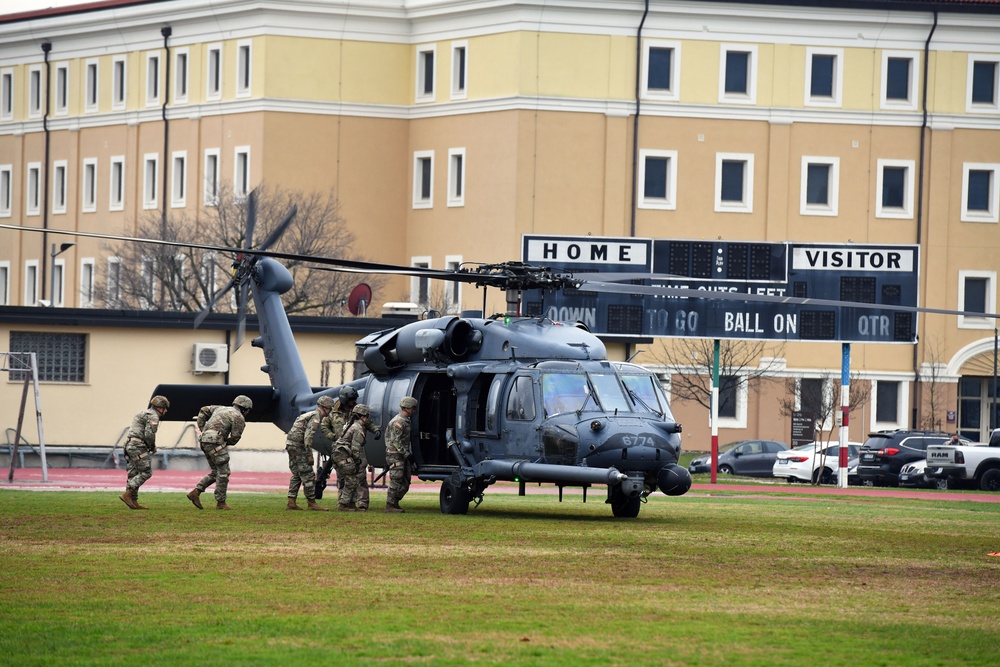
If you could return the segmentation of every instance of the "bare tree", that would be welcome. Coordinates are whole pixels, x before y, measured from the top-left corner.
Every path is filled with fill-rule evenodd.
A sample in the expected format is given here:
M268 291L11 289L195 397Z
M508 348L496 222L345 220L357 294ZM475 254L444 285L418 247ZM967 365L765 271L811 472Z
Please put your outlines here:
M689 338L670 338L651 355L654 361L671 374L671 395L678 400L694 402L707 409L711 408L712 378L714 359L714 343L712 339ZM753 384L759 379L773 374L782 362L784 345L762 340L723 340L720 344L719 375L720 413L725 413L737 396L742 383Z
M944 387L942 379L945 369L941 361L942 355L941 340L935 336L927 345L925 350L927 361L923 364L919 379L921 388L921 407L919 419L919 427L926 430L939 430L943 429L941 415L944 410L946 399Z
M119 260L111 265L116 274L98 288L98 296L110 307L183 311L199 311L231 277L233 257L199 248L166 246L132 242L117 242L105 245L105 251ZM271 250L311 257L333 257L360 260L352 251L355 237L340 214L340 204L332 192L304 193L262 186L257 189L257 214L253 242L258 245L274 230L294 204L298 207L295 219ZM139 222L136 237L240 248L244 246L248 211L245 198L236 198L230 192L220 191L217 205L205 208L202 217L193 220L189 217L152 214ZM295 278L293 288L282 296L287 313L338 315L352 288L360 282L366 282L374 289L382 285L382 277L322 269L303 260L281 260ZM215 308L218 312L234 312L235 297L220 299Z

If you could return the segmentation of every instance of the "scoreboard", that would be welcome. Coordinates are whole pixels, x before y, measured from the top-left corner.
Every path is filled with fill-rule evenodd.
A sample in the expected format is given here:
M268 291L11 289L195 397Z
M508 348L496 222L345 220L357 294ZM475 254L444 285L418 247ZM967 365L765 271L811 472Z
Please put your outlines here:
M551 292L530 289L521 297L524 315L544 316L558 321L583 323L594 333L625 337L676 336L720 338L861 342L914 343L917 336L915 312L878 306L917 307L918 296L919 245L836 244L781 242L751 242L528 235L522 236L522 261L573 274L601 274L587 279L611 282L618 273L631 288L620 294L569 289ZM667 287L729 294L727 299L672 297L651 293L650 287ZM805 304L780 302L781 297L852 302L859 306Z

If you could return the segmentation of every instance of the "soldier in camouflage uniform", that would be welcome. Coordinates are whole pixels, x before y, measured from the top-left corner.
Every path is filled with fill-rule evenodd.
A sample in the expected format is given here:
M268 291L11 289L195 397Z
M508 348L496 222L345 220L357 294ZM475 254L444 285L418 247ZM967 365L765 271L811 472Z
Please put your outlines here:
M388 513L404 513L399 503L408 491L411 479L412 468L411 419L419 403L415 398L407 396L400 400L400 412L392 418L386 428L386 464L389 470L390 479L385 510Z
M157 395L152 398L147 408L135 416L129 429L124 447L128 479L125 491L119 498L131 509L144 510L148 508L138 503L138 490L152 475L152 456L156 451L156 434L159 422L168 410L170 401L163 396Z
M315 474L312 467L313 460L311 446L313 437L320 425L320 421L328 416L334 405L333 399L327 396L321 396L317 402L317 409L300 415L293 424L286 437L286 449L289 459L289 467L292 474L289 484L286 510L301 510L296 501L300 486L303 487L309 510L328 511L327 508L319 506L316 502Z
M339 398L330 414L321 421L321 428L325 436L334 444L343 435L345 426L349 420L352 410L357 403L358 393L353 387L345 386L339 391ZM364 450L362 450L362 461L356 474L359 492L356 506L359 511L365 511L369 508L370 490L367 477L368 463ZM366 428L374 434L377 441L381 436L381 431L369 421ZM337 485L339 491L343 489L345 479L338 474ZM329 475L332 459L324 466L325 470L324 482Z
M370 408L364 404L358 404L352 409L351 419L343 433L335 443L332 458L337 470L338 480L343 478L344 484L339 493L338 511L357 511L356 502L360 495L360 490L357 472L364 458L364 446L367 432L370 428Z
M252 410L252 400L243 394L234 399L232 407L220 406L204 406L199 412L197 423L200 434L200 445L208 460L211 470L206 476L201 479L193 490L187 494L187 498L199 509L203 509L199 497L210 485L215 484L216 510L231 510L226 502L230 472L228 447L234 446L239 442L245 427L245 416Z

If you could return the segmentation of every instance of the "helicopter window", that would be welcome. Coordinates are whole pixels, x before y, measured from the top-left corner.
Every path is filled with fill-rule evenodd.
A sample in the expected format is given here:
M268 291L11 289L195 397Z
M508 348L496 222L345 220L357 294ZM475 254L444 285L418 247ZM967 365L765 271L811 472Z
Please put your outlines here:
M381 426L383 401L386 386L383 382L373 379L369 384L364 394L364 400L371 410L371 415L372 423L376 426Z
M398 378L391 383L389 390L389 399L386 408L386 418L390 419L399 413L399 402L401 398L410 394L410 378ZM371 406L375 410L374 406Z
M600 400L601 406L605 411L612 412L632 412L631 407L625 397L615 375L611 374L595 374L591 373L590 378Z
M499 396L505 377L501 375L494 377L490 386L486 406L486 431L493 433L497 430L497 415L499 403Z
M585 374L553 373L544 373L542 377L542 388L543 400L546 416L550 416L562 413L582 410L590 395L590 388Z
M629 395L636 405L637 410L641 412L646 411L663 415L665 411L665 402L653 375L622 375L621 378Z
M535 416L534 393L531 378L526 376L521 376L516 379L508 397L507 410L507 418L511 420L533 420Z

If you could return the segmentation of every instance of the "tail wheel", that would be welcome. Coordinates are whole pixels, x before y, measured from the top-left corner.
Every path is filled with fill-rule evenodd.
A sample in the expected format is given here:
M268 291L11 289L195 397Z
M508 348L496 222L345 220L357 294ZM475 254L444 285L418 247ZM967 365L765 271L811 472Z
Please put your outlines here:
M634 518L638 516L641 503L641 496L630 497L625 494L617 487L611 487L610 496L608 502L611 506L613 515L618 518Z
M980 489L984 491L1000 491L1000 469L991 469L983 472L983 473L980 479Z
M442 482L440 493L440 504L441 512L445 514L458 515L464 515L468 513L469 505L471 501L471 494L463 485L456 483L449 479Z

